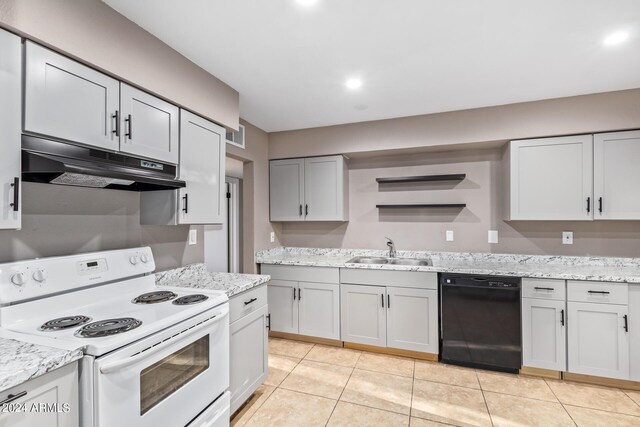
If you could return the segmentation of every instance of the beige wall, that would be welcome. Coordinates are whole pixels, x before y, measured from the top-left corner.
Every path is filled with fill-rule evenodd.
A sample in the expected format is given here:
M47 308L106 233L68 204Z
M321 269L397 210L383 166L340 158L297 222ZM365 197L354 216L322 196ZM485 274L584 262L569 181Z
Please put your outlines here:
M481 144L512 139L626 129L640 128L640 89L556 99L427 115L274 133L270 134L270 159L343 153L352 153L425 147L445 149L466 144Z
M0 26L32 39L142 88L225 126L237 129L239 117L239 95L237 91L199 67L146 31L99 0L1 0L0 5Z
M254 262L254 255L256 251L275 247L280 245L277 234L279 234L280 226L269 222L269 192L268 181L269 177L268 160L269 139L267 133L242 119L241 123L245 126L245 150L240 148L227 144L227 156L240 160L244 162L243 175L243 218L242 222L243 230L243 262L242 271L246 273L256 272L256 266ZM276 232L276 241L271 243L268 236L272 231Z

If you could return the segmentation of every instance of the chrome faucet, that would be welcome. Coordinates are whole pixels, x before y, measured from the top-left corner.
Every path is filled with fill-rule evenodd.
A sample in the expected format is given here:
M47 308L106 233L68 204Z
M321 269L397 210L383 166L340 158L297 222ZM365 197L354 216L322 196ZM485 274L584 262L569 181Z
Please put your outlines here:
M384 237L387 239L387 243L386 243L389 248L389 258L396 258L397 253L396 252L395 246L393 240L387 237Z

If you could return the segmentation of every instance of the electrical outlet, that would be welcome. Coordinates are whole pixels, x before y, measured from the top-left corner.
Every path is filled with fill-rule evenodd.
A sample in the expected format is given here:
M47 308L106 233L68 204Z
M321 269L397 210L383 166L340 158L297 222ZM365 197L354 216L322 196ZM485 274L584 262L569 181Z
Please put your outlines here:
M273 243L275 242L275 232L271 231L273 232L270 232L270 242Z
M190 229L189 232L189 237L188 244L191 245L196 245L197 243L197 229Z
M573 232L562 232L562 243L565 244L569 245L573 244Z
M447 230L446 233L446 241L454 241L454 234L453 230Z
M498 231L496 230L489 230L488 233L488 243L495 244L499 243L498 242Z

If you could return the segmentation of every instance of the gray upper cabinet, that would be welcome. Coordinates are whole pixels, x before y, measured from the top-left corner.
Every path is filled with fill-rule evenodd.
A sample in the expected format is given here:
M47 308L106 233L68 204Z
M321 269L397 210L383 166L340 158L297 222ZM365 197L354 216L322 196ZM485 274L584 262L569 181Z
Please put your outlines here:
M20 138L21 108L21 42L19 37L5 31L0 30L0 91L0 225L0 229L19 229L21 225L21 186L20 182L21 170L21 142Z
M25 45L25 86L24 131L59 138L112 151L119 150L119 138L117 130L117 113L119 109L119 81L31 42L27 41Z
M348 221L348 169L343 155L299 159L275 160L270 162L270 221Z
M226 215L225 200L225 152L226 148L224 128L183 109L180 114L180 154L179 177L186 182L186 187L178 190L156 191L141 193L141 223L163 225L194 224L223 224Z
M637 187L640 180L640 140L640 131L629 131L599 134L594 135L594 195L596 203L595 219L622 220L640 220L640 192Z
M507 150L508 172L507 210L506 219L511 220L589 220L593 219L594 203L592 191L593 181L593 135L578 135L577 136L511 141Z
M169 103L140 90L122 83L120 89L121 106L120 125L122 137L120 145L120 151L139 156L174 164L179 163L178 138L179 108Z

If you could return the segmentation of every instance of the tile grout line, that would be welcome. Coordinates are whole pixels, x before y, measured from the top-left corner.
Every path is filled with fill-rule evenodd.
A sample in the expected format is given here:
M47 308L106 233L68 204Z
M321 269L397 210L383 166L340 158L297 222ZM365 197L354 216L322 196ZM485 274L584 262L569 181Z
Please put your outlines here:
M337 406L341 400L341 398L355 370L355 367L360 359L362 352L358 353L358 357L355 362L353 367L351 368L351 372L342 390L330 415L325 424L325 427L327 426L331 419L334 413Z
M571 414L567 409L564 404L561 400L557 395L551 386L548 382L547 378L542 378L543 380L554 396L558 401L573 423L577 426L577 422L576 422Z
M477 369L474 369L474 371L478 380L478 382L485 406L488 416L489 414L489 419L492 426L494 426L493 418L490 411L488 407L488 405L482 384L482 383L479 376L478 375Z

